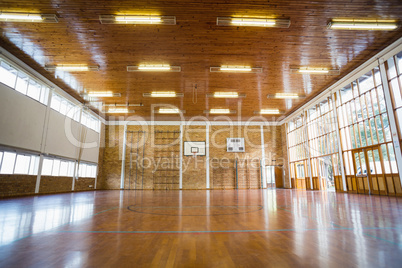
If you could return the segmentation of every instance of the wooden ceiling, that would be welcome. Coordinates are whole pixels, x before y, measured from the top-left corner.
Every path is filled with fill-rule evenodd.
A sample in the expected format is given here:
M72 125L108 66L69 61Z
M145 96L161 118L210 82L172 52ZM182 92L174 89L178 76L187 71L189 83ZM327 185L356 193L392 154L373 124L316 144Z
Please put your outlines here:
M57 14L60 23L50 24L0 22L0 45L72 95L83 101L79 94L80 90L111 91L121 93L121 97L101 99L107 104L120 103L143 103L144 107L134 107L135 115L150 119L151 104L172 104L186 111L185 117L206 116L202 111L214 108L226 108L237 110L237 115L232 115L233 119L245 120L253 116L255 111L266 108L276 108L285 111L287 115L361 64L380 50L402 36L402 26L394 31L360 31L330 30L325 27L331 18L341 18L396 19L402 22L402 4L401 0L363 1L344 0L310 1L259 1L233 1L223 0L191 1L187 0L133 1L115 1L61 0L57 1L35 0L2 0L0 4L0 12L32 12ZM147 14L176 16L177 25L126 25L100 24L99 14ZM268 18L289 18L292 22L289 28L235 27L216 26L216 18L242 16ZM100 70L96 72L71 73L64 77L57 77L44 69L44 65L79 64L100 65ZM126 72L126 65L138 65L143 63L163 63L181 67L182 71L176 73ZM237 65L263 68L263 72L258 74L210 73L209 67L223 65ZM340 76L291 74L290 68L299 66L321 67L340 70ZM295 101L267 99L267 93L290 92L306 94L307 98ZM206 98L206 94L216 91L234 91L247 94L246 98L236 99L220 99ZM183 98L144 98L141 94L157 90L184 93ZM157 120L179 119L174 116L158 115ZM266 116L271 121L280 117Z

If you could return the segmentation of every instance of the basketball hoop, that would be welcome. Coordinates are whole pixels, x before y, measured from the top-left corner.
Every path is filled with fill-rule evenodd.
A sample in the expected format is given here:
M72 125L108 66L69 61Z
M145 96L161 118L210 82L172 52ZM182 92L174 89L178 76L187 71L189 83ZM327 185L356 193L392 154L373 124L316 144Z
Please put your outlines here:
M197 152L193 152L193 157L195 160L197 153Z

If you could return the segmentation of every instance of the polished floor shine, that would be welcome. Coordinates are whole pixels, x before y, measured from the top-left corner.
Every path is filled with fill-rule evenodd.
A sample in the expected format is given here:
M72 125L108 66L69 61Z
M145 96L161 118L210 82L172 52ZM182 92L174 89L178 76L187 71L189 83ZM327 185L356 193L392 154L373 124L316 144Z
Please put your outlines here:
M278 190L174 191L97 191L17 198L0 200L0 267L194 267L401 267L402 259L402 199L398 198L325 192L299 191L282 189Z

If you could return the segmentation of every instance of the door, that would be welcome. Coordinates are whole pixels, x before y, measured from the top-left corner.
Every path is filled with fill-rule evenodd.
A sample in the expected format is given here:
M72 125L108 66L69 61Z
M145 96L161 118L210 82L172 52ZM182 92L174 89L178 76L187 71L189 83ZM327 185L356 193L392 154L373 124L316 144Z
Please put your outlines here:
M328 166L324 159L320 158L318 158L318 168L319 182L319 186L321 190L326 190L327 188L327 183L326 183L328 175Z
M296 189L306 189L306 185L305 176L306 172L304 162L298 162L294 165L296 165L296 179L295 181L296 185Z
M275 182L275 167L273 166L265 166L265 172L266 176L267 188L274 188L276 187Z
M366 148L352 151L354 162L354 166L355 176L357 184L357 193L374 194L383 194L387 192L385 183L384 172L383 174L384 169L383 165L379 146L375 146Z
M369 168L368 171L369 175L368 175L370 184L371 194L380 194L387 195L387 191L386 180L384 172L384 166L381 151L379 145L374 147L370 147L365 150Z
M275 176L275 180L276 188L282 188L284 187L283 178L283 167L281 166L275 166L275 173L274 171Z

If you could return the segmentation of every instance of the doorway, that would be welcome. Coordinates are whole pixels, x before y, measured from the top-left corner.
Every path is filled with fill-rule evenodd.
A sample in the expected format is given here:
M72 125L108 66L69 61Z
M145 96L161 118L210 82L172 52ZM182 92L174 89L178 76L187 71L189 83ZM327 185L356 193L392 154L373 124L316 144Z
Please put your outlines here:
M352 151L354 168L356 182L357 188L357 193L366 194L387 194L387 189L385 181L384 172L384 164L382 158L381 150L379 146L366 147L368 148L354 150Z
M270 165L272 166L265 166L266 181L267 185L265 186L269 189L272 188L283 188L283 166L276 166Z
M295 183L296 189L306 189L306 178L305 173L306 175L305 163L303 162L297 162L295 163L296 171L296 178Z
M333 166L332 159L332 155L328 155L330 156L326 156L318 158L318 173L320 184L320 189L324 190L335 191Z

